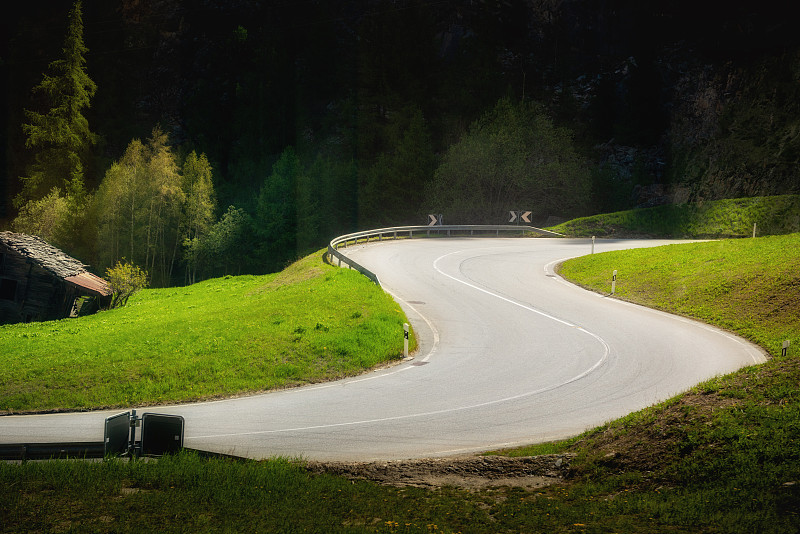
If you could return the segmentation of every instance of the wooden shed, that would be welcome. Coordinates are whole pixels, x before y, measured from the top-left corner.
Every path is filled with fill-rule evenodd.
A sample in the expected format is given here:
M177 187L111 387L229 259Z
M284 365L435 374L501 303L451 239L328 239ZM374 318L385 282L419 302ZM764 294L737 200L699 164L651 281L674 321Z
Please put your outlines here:
M88 271L87 266L36 236L0 231L0 324L61 319L94 312L110 303L112 292L106 281Z

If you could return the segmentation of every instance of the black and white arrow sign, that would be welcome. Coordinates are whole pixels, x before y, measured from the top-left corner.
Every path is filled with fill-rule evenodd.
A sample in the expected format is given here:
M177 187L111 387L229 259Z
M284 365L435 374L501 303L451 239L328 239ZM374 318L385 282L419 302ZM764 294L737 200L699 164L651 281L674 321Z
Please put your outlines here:
M510 214L509 223L513 223L517 222L531 223L531 219L530 219L532 212L530 211L510 211L509 214Z
M431 226L442 225L443 214L430 214L428 215L429 219L428 226Z

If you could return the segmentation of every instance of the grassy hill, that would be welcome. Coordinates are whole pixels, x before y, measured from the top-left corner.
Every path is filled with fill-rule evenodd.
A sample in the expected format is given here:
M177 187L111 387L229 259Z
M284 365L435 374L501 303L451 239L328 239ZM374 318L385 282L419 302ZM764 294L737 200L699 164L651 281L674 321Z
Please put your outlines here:
M6 532L50 531L77 532L256 532L458 532L483 533L554 532L772 532L800 532L800 273L800 234L764 238L732 240L592 255L564 263L561 273L599 292L608 292L611 269L618 269L617 292L620 297L710 321L759 342L772 354L769 362L705 382L687 393L565 441L503 452L510 456L572 451L571 477L560 483L530 491L520 488L490 488L470 491L446 486L435 490L391 487L306 472L302 463L278 459L263 462L205 459L187 453L153 462L30 462L20 465L0 464L0 523ZM780 340L793 340L787 357L780 356Z
M728 329L761 345L771 354L769 362L705 382L685 394L596 429L569 441L506 452L517 455L569 451L580 455L574 465L577 482L569 486L607 500L624 494L624 503L616 502L620 514L637 517L639 526L629 531L647 531L647 521L654 521L653 526L728 532L796 532L800 527L800 234L752 239L728 240L590 255L563 263L561 274L585 287L608 294L612 270L617 269L617 297L695 318ZM786 357L782 357L782 342L788 339L791 343Z
M549 229L573 237L619 237L650 236L688 238L752 237L754 223L758 236L787 234L800 231L800 195L744 198L714 201L698 204L667 205L644 209L631 210L574 219Z
M223 277L185 287L143 290L132 297L126 307L76 319L0 326L0 413L123 407L199 400L334 379L358 373L402 355L404 314L387 294L358 273L324 264L321 252L302 259L278 275Z

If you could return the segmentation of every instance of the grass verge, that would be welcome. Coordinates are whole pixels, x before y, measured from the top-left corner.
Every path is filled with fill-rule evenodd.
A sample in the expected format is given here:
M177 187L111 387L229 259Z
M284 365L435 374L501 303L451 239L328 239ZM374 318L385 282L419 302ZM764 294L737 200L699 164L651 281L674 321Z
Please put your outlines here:
M193 401L334 379L359 373L385 361L403 356L402 325L406 318L396 303L380 289L358 273L324 264L321 252L302 259L280 273L274 275L223 277L186 287L144 290L132 297L126 307L78 319L0 326L0 413L89 409Z
M598 254L564 262L560 274L591 289L608 293L612 269L618 269L617 294L622 298L676 313L692 316L740 334L765 347L772 356L768 362L702 383L683 395L588 432L571 440L522 448L503 454L524 455L557 452L577 452L578 458L573 464L576 480L570 487L592 492L599 488L616 486L618 490L599 490L603 498L624 498L630 509L677 529L731 532L796 532L800 530L800 322L800 234L752 239L732 240ZM782 340L792 341L786 357L781 355Z
M549 229L572 237L622 237L653 236L687 238L698 238L741 237L752 236L754 223L759 236L788 234L800 231L800 195L728 199L697 204L665 205L652 208L631 210L575 219Z
M186 453L152 462L34 462L0 465L0 523L4 532L54 531L63 532L461 532L477 533L558 532L769 532L800 532L800 359L796 342L786 357L781 357L770 344L773 357L765 364L706 382L689 392L566 441L504 452L510 456L573 451L572 477L564 482L531 492L518 488L498 488L469 491L447 486L436 490L387 487L325 475L310 475L300 463L279 459L262 462L205 459ZM704 308L712 319L753 339L773 340L782 337L784 327L797 334L796 306L776 306L775 301L794 303L800 295L797 266L799 235L594 255L565 263L562 272L599 291L607 291L611 264L622 273L617 288L625 297L688 315ZM756 284L750 275L774 271L775 276ZM765 320L762 327L743 310L746 305Z

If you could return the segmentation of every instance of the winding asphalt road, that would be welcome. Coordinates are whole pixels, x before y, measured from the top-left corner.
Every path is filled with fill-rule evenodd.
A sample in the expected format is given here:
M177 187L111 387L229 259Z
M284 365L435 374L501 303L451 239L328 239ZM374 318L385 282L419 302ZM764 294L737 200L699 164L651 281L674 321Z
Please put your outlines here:
M180 415L186 418L185 443L189 447L258 458L278 455L323 460L397 459L455 454L563 438L670 397L707 378L766 360L760 349L736 337L699 323L629 304L574 287L553 273L557 261L591 252L589 240L502 238L444 238L377 242L348 248L345 253L379 275L383 286L403 305L421 343L415 359L349 380L228 400L145 410ZM102 441L104 419L113 412L0 417L0 442ZM600 240L596 251L663 245L664 241Z

